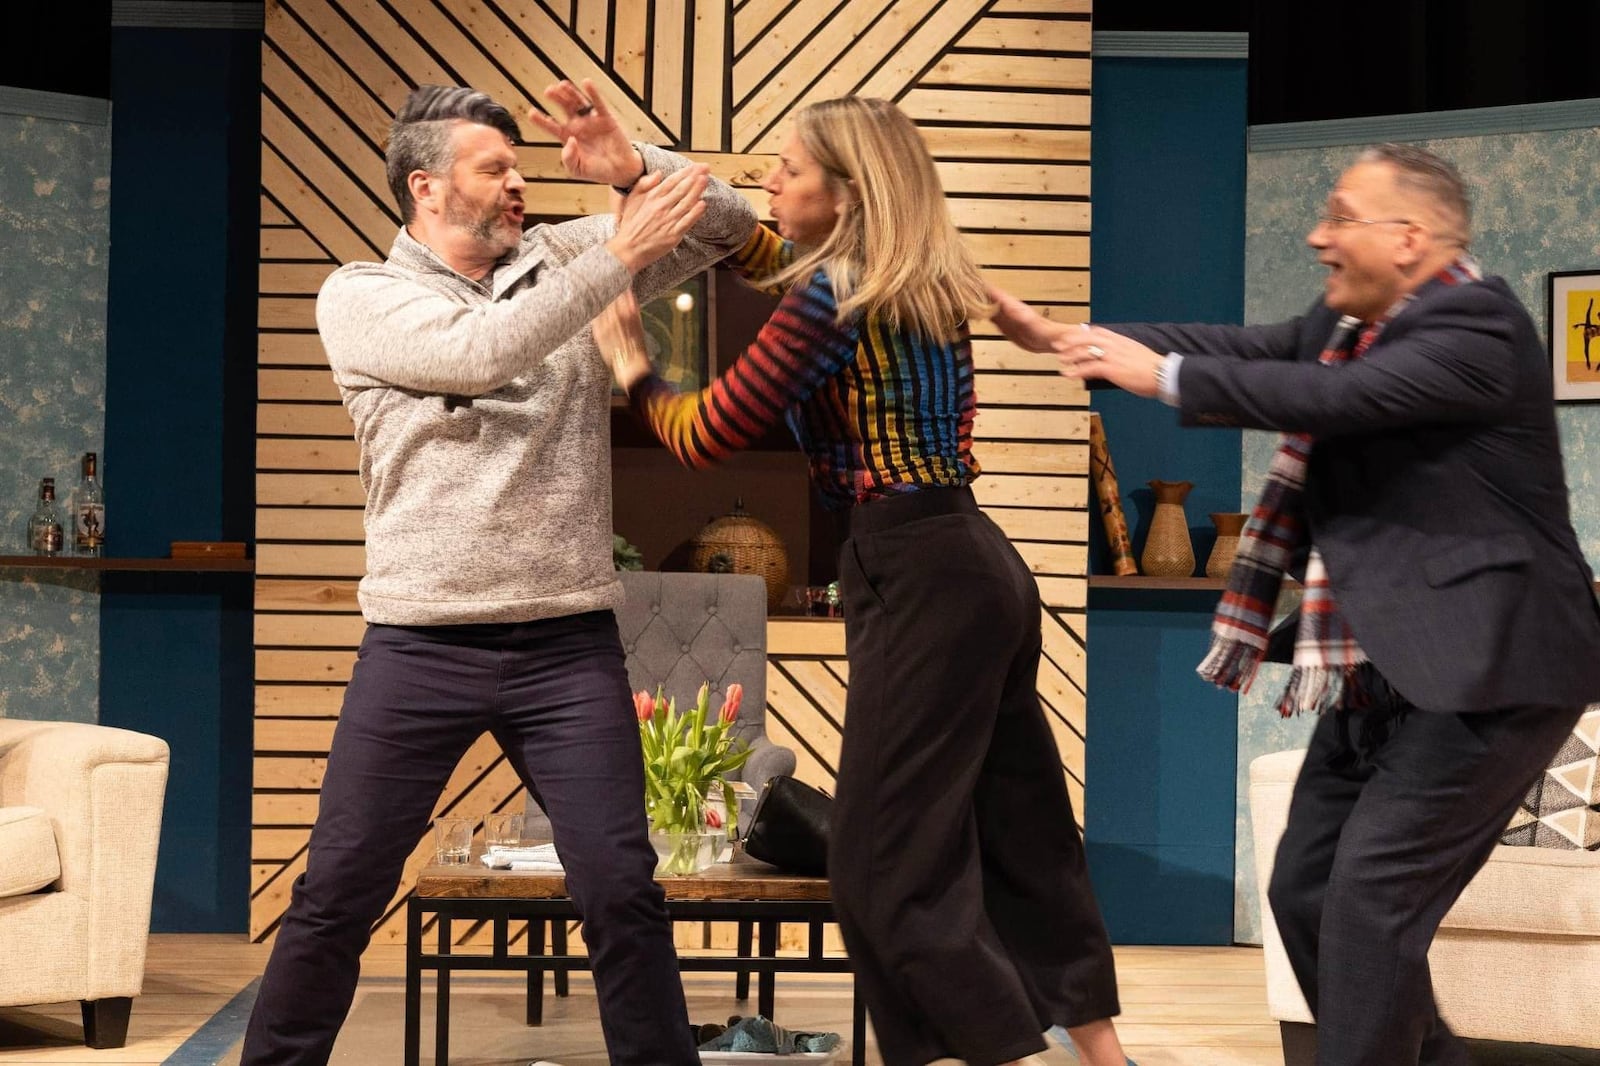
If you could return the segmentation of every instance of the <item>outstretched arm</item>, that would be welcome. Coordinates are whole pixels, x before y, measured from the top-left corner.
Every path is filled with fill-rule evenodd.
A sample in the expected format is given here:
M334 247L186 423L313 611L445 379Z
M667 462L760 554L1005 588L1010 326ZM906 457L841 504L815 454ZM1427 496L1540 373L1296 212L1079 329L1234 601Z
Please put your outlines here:
M1180 348L1182 363L1171 386L1185 423L1304 432L1322 436L1367 432L1418 425L1491 421L1502 417L1518 386L1512 322L1503 297L1480 284L1448 289L1430 299L1426 320L1400 319L1380 336L1369 357L1329 364L1313 359L1238 357L1264 354L1266 346L1245 347L1230 359L1213 344L1195 351L1196 359ZM1153 395L1154 365L1166 361L1159 353L1109 329L1094 329L1072 337L1062 350L1063 372L1075 377L1106 380L1143 395ZM1256 342L1281 335L1292 324L1310 346L1323 343L1320 328L1307 334L1300 324L1323 325L1319 317L1264 327L1204 327L1208 336L1230 335Z
M1176 403L1181 393L1176 378L1182 361L1195 356L1247 362L1283 363L1296 360L1303 342L1302 317L1280 323L1262 326L1244 326L1201 324L1116 324L1100 327L1085 323L1056 329L1052 342L1063 375L1091 382L1100 380L1140 396L1160 396L1169 403Z
M812 395L855 357L859 334L854 322L839 324L831 285L820 274L807 285L790 291L750 346L708 388L683 395L651 371L635 306L630 307L626 296L595 320L595 335L601 351L612 363L617 380L628 391L633 408L684 465L703 468L754 442L782 419L787 409Z

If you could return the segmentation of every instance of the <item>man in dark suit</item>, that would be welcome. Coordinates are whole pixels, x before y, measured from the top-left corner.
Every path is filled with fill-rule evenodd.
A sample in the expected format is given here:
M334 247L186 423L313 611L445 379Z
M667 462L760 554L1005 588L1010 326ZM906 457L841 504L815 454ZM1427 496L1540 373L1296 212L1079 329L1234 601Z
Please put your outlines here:
M1019 344L1058 351L1064 375L1109 383L1177 407L1185 424L1275 429L1286 433L1223 598L1203 676L1231 688L1247 686L1258 662L1292 645L1295 669L1279 710L1321 712L1298 782L1268 893L1294 971L1317 1020L1318 1066L1464 1066L1468 1055L1436 1013L1426 955L1440 920L1491 852L1520 801L1600 689L1600 606L1570 521L1547 360L1531 319L1500 278L1482 278L1469 254L1470 204L1453 165L1413 146L1369 148L1340 178L1307 241L1329 271L1321 304L1294 320L1269 326L1146 325L1100 328L1052 325L1002 293L996 322ZM1273 601L1285 573L1306 583L1302 608L1286 627L1267 632Z

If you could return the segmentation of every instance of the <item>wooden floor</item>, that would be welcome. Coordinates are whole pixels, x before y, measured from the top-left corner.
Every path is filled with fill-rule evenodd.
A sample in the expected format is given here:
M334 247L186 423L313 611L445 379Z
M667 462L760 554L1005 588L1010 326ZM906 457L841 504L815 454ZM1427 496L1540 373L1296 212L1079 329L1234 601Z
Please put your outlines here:
M1130 1054L1144 1066L1281 1066L1276 1026L1266 1015L1261 951L1251 948L1131 948L1117 950L1123 1010L1118 1026ZM82 1063L160 1064L263 970L268 948L228 935L159 935L152 937L144 994L134 1002L128 1045L122 1049L93 1052L82 1047L76 1003L41 1008L0 1008L0 1062L6 1065ZM840 1018L837 1031L848 1033L849 999L839 977L785 977L779 980L778 1018L784 1019L785 989L791 989L810 1017ZM599 1026L593 1019L593 997L586 980L575 975L572 999L546 1013L552 1023L592 1030L597 1043ZM691 1016L741 1009L714 981L729 979L707 975L689 977ZM380 978L388 996L397 992L392 980L404 974L400 948L383 946L368 952L363 976ZM1047 1057L1052 1063L1071 1061L1058 1052ZM868 1053L869 1066L880 1066L876 1053ZM388 1051L369 1060L389 1062Z

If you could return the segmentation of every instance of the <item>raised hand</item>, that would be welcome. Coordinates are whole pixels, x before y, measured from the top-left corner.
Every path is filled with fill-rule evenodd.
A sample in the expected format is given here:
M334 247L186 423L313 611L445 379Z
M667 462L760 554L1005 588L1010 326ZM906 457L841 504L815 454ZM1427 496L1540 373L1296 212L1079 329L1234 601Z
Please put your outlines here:
M615 381L625 392L629 392L637 381L649 374L653 368L647 354L647 347L638 304L634 292L630 289L625 291L596 317L592 324L593 332L598 349L609 365Z
M576 178L624 187L632 185L644 170L643 160L592 81L585 79L581 91L566 79L549 87L544 94L552 104L550 116L536 110L528 112L530 122L562 143L561 161L567 172ZM562 114L561 120L552 116Z
M703 198L709 178L709 167L695 163L661 179L660 174L650 174L639 180L625 202L625 208L618 218L616 235L605 244L630 270L636 272L675 248L706 210Z

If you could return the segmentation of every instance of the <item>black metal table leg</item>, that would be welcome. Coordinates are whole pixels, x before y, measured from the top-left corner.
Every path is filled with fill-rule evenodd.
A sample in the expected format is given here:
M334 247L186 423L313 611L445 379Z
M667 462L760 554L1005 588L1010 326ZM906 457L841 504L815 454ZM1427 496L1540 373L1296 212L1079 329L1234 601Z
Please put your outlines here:
M552 955L563 956L568 955L568 933L565 919L558 918L552 920ZM565 968L558 968L554 975L554 989L557 997L564 998L568 996L569 988L569 971Z
M422 931L421 904L415 895L409 898L407 909L404 1039L403 1066L420 1066L420 1036Z
M742 919L737 922L737 934L736 954L739 959L749 958L752 947L753 922L747 919ZM736 1000L743 1002L749 998L750 973L749 969L741 968L736 971L736 985L735 992Z
M525 1024L529 1026L542 1026L542 1001L544 985L544 968L529 968L527 975L527 994L525 1012ZM545 928L547 923L541 919L529 919L527 923L527 953L530 957L543 956L545 944Z
M441 966L436 973L436 1001L435 1066L447 1066L448 1061L450 980L450 969ZM440 916L437 923L438 935L438 953L442 958L451 955L450 930L451 922L448 917Z
M770 1020L773 1016L775 995L775 972L771 969L763 969L758 975L758 1014ZM759 926L759 951L763 958L776 957L779 927L778 922L762 919Z
M866 1008L860 997L854 979L852 979L852 1066L865 1066L866 1021Z

